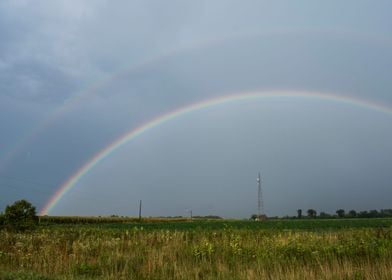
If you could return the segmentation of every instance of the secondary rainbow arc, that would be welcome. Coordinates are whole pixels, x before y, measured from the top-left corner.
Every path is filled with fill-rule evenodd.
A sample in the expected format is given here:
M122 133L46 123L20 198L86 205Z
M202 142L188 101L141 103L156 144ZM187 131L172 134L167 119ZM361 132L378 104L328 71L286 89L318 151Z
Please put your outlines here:
M390 37L372 33L358 32L348 29L322 28L281 28L265 30L248 30L244 32L236 32L225 35L219 38L207 39L200 40L177 46L171 49L167 49L160 52L154 56L148 57L146 59L135 64L127 64L119 70L105 78L99 79L80 91L58 108L54 109L44 121L38 124L33 128L23 137L19 141L15 141L0 158L0 171L24 148L34 141L60 118L67 113L68 113L84 99L89 96L94 94L99 90L119 79L125 75L138 71L150 65L153 65L170 57L182 52L186 53L190 51L209 47L216 44L260 36L282 35L291 34L306 34L309 32L316 34L324 33L334 35L343 35L346 39L347 37L364 42L370 42L388 46L392 44Z
M215 98L209 99L182 107L157 117L140 125L121 136L96 154L84 164L62 184L52 196L41 210L39 215L46 215L52 210L65 194L69 192L81 178L94 168L97 164L111 155L116 150L145 132L171 120L192 112L210 107L232 102L237 102L243 100L263 98L305 98L316 99L333 102L346 104L365 108L388 114L392 114L392 108L368 100L345 96L340 96L335 94L318 92L288 91L270 91L266 92L245 92L227 95Z

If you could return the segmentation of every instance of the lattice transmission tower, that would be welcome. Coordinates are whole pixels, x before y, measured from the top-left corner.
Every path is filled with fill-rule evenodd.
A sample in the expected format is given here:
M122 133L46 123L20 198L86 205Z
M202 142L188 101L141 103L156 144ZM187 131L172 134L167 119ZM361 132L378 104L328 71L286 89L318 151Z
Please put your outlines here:
M257 179L258 197L258 219L260 219L264 213L264 208L262 194L262 182L260 173L259 171Z

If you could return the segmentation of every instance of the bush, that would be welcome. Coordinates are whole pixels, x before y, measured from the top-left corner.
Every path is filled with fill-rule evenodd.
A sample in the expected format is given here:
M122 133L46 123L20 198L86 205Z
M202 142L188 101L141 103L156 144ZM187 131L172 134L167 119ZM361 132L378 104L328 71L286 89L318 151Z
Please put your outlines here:
M6 207L4 215L4 224L9 227L13 229L22 230L30 229L34 227L38 224L38 218L36 214L36 208L29 202L25 200L19 200L13 204Z

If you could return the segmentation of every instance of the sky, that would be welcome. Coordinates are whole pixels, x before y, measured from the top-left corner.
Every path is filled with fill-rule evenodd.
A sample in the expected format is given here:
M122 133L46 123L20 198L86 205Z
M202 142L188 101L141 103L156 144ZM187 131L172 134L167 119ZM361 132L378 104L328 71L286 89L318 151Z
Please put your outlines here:
M276 94L276 98L256 98L221 104L183 114L150 129L115 150L89 170L50 208L49 215L111 215L138 216L138 200L143 200L143 216L188 216L191 209L194 215L218 215L224 217L247 218L257 211L257 174L261 171L264 211L269 216L295 215L298 208L334 213L338 208L362 210L392 208L392 112L392 81L390 77L392 66L392 3L388 1L151 1L51 1L5 0L0 2L0 211L18 199L27 199L41 211L64 183L99 152L128 132L168 113L193 104L216 98L253 92ZM319 93L378 105L385 112L369 107L317 98L294 96L297 92ZM279 91L292 92L292 97L279 97Z

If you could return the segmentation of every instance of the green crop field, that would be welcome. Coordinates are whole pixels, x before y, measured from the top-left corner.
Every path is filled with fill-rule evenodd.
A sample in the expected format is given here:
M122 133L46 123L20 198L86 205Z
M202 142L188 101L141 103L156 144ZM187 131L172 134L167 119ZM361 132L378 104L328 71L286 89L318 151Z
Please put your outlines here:
M79 222L70 218L60 223L60 218L42 219L38 228L32 231L14 232L0 229L0 279L392 279L392 219L331 219L271 220L260 222L233 220L178 220L148 219L138 223L136 219L109 220L92 223L93 218L79 218Z

